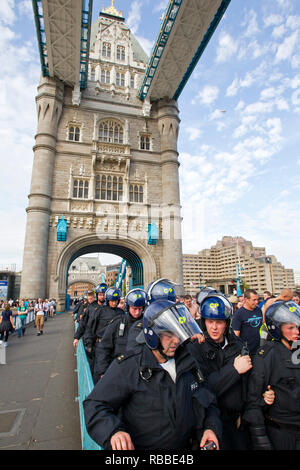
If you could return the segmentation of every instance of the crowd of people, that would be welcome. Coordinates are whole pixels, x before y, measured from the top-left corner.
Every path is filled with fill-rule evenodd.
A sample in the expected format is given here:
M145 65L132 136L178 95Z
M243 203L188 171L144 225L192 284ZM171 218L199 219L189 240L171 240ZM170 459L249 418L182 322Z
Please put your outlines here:
M4 341L4 347L8 347L8 341L10 334L16 332L18 338L24 337L29 320L34 322L34 327L36 328L38 337L43 334L44 324L47 320L48 316L53 317L56 312L56 303L55 299L29 299L17 299L16 300L10 299L7 301L2 300L0 303L0 308L2 311L0 317L0 341Z
M102 283L76 304L73 313L76 324L73 345L77 349L79 340L83 342L94 382L94 388L83 403L86 428L93 440L106 450L180 450L197 449L250 450L300 450L300 367L297 352L300 321L299 295L286 288L277 296L266 292L261 300L255 290L247 289L242 296L225 296L214 288L206 287L195 297L188 295L176 296L176 284L166 278L151 282L146 290L133 288L126 296L120 309L121 291Z

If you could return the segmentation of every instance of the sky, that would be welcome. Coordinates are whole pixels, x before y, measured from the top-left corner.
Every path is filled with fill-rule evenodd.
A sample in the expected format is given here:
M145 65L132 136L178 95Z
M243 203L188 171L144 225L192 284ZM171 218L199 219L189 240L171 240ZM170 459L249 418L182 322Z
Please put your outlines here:
M300 1L288 0L232 0L226 12L178 100L181 123L178 145L180 168L180 187L183 222L182 229L183 253L194 253L212 246L225 235L243 237L252 242L254 246L266 246L266 252L275 256L285 267L300 270L299 234L300 230L300 52ZM31 0L0 0L0 148L1 168L0 203L1 228L0 233L0 267L14 263L21 270L25 235L26 217L33 159L34 138L37 126L35 98L40 77L40 66L36 34ZM115 0L115 7L122 11L128 26L149 55L159 31L161 19L167 5L168 0ZM94 21L103 7L110 6L110 0L94 0L93 13Z

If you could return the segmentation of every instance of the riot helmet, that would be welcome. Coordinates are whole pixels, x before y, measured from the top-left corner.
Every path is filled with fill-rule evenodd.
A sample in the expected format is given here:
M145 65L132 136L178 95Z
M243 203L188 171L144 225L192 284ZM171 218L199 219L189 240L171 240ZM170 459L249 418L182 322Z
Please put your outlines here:
M165 278L161 278L149 284L146 290L147 295L147 299L148 305L155 301L164 299L175 303L176 301L175 284L171 281Z
M230 324L233 312L233 308L232 305L226 297L221 294L217 293L207 295L201 303L201 326L203 330L206 330L205 319L219 320L223 320L227 322L227 327L226 332L227 332Z
M119 303L121 296L121 291L118 289L113 287L109 287L111 288L108 288L105 294L105 298L106 304L107 306L109 301L115 301L115 299Z
M101 283L97 285L95 289L95 293L98 294L99 292L101 293L105 293L107 291L108 287L106 283Z
M196 300L199 306L201 305L201 304L208 295L214 295L212 294L217 293L219 292L215 289L211 287L204 287L197 295Z
M145 307L147 298L147 295L145 291L139 288L135 288L137 289L133 289L128 292L125 298L126 306L127 310L129 306L140 307Z
M275 302L268 307L265 313L265 319L268 331L272 338L280 341L283 336L281 330L281 326L286 323L292 323L300 327L300 306L294 302L290 300L291 301L279 301Z
M160 334L169 332L176 335L179 339L181 344L188 340L192 336L196 334L201 334L202 332L199 326L191 315L189 311L183 303L176 303L163 299L161 300L156 300L146 307L143 318L143 330L144 336L147 346L151 349L160 349Z

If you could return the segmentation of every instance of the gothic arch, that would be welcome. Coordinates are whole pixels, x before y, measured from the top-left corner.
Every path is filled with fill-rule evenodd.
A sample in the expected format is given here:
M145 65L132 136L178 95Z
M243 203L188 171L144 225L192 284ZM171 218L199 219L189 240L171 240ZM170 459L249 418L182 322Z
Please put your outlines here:
M144 288L160 274L154 258L147 247L137 240L125 238L111 239L100 240L96 233L79 237L71 241L61 252L56 264L56 278L58 282L58 294L60 298L65 295L67 278L67 272L74 259L81 255L96 252L103 252L115 254L127 260L137 278L133 280L133 285L144 285Z

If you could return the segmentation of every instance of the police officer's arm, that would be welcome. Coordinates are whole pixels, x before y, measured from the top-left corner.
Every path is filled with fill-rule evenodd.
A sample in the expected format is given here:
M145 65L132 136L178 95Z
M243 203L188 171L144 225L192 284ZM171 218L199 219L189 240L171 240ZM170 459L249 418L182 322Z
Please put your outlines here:
M267 406L263 396L269 384L270 379L268 371L269 367L266 367L265 360L267 358L262 357L259 353L262 349L253 357L253 368L249 377L246 409L243 417L245 421L249 423L250 427L250 431L254 448L256 450L271 450L272 446L267 435L265 425L264 410Z
M119 408L130 399L136 379L136 373L137 367L127 367L129 360L119 363L116 358L110 366L101 380L96 385L88 397L84 400L83 404L86 428L89 434L94 441L105 449L110 449L110 439L119 431L127 432L126 427L122 421L120 416L117 415Z
M103 375L111 363L114 357L113 356L114 349L116 337L117 332L115 331L119 329L119 322L115 321L108 325L100 342L97 348L95 356L94 371L94 375L99 376Z
M79 340L83 335L85 333L88 317L87 318L87 313L85 312L79 322L73 338Z
M211 438L217 444L217 448L219 448L219 440L222 434L222 426L220 418L220 412L217 406L216 396L208 389L206 385L202 384L197 391L193 396L193 406L197 419L197 436L201 446L206 435L205 431L211 431L210 435L214 434L217 439Z

